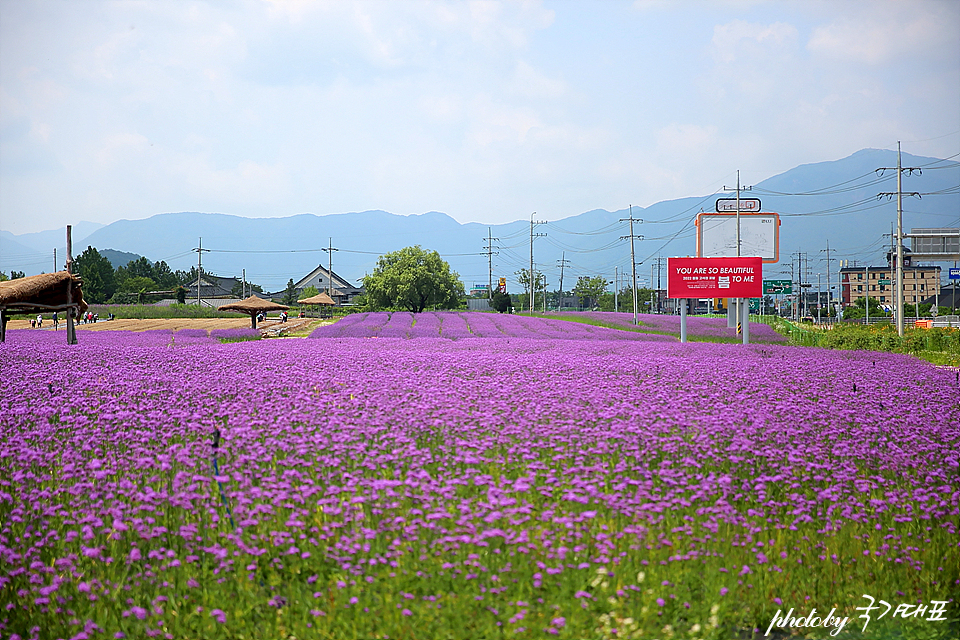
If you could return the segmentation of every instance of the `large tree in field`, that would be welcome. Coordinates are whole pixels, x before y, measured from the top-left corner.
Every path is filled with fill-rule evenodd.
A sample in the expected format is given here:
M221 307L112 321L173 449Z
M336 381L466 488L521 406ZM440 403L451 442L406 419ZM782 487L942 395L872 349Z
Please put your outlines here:
M418 313L431 306L442 308L458 308L466 294L464 286L456 272L451 272L449 264L435 251L426 251L418 245L380 256L374 272L363 279L367 297L367 306L372 309L402 309Z
M85 299L90 302L99 303L107 301L116 291L116 285L114 268L108 259L92 246L88 246L75 260L73 264L73 269L83 280L82 288Z
M576 285L573 290L573 294L579 298L582 306L596 305L601 295L605 292L608 283L604 277L600 276L594 277L580 277Z

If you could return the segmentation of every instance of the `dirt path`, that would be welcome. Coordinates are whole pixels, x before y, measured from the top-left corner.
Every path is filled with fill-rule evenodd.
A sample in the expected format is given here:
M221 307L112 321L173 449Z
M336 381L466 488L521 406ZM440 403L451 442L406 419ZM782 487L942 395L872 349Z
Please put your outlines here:
M184 318L182 319L117 319L110 321L103 320L93 323L76 325L77 331L128 331L139 332L155 330L168 330L176 332L182 329L198 329L208 331L220 329L250 328L250 320L246 318ZM307 328L310 323L315 322L315 318L291 318L284 324L272 318L257 324L263 335L276 335L281 328L285 335ZM17 319L8 322L7 329L30 329L29 320ZM41 331L54 331L52 321L46 318ZM65 331L66 323L62 320L59 325L59 331Z
M242 328L250 326L250 320L245 318L210 318L188 319L117 319L110 321L102 320L95 323L75 325L78 331L107 331L111 330L140 332L151 330L167 330L178 331L182 329L200 329L204 330ZM7 325L7 329L30 329L30 324L28 320L12 320ZM41 330L54 330L52 321L46 318ZM65 331L66 327L65 321L60 321L59 326L59 331Z

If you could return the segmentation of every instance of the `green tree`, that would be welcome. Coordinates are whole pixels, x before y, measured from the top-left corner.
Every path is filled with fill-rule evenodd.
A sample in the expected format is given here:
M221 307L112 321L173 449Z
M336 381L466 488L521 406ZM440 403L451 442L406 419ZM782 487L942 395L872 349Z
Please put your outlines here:
M304 299L319 295L320 292L315 286L311 285L305 288L304 288L299 297L299 299Z
M88 302L99 303L105 302L113 296L117 289L114 269L108 259L91 245L74 260L73 269L83 280L82 288L84 297Z
M295 304L298 297L296 288L292 277L288 282L282 296L282 304L289 306Z
M176 275L165 261L160 261L153 264L153 275L151 277L160 289L172 289L178 284Z
M576 296L580 299L580 304L585 307L596 306L601 295L605 292L608 282L604 277L600 276L594 277L580 277L572 292Z
M25 277L25 272L21 271L12 270L11 272L10 279L13 280L23 278Z
M491 305L493 309L500 313L506 313L511 308L511 296L505 293L501 293L498 289L493 294L491 301Z
M156 284L151 278L138 276L128 278L118 287L118 291L125 293L132 293L136 294L142 291L152 291L156 289Z
M525 308L529 309L530 303L530 282L529 269L522 268L514 274L523 291L519 296L521 309ZM546 276L538 270L534 269L534 276L536 287L534 304L541 305L546 295Z
M380 256L374 272L363 279L367 297L367 307L374 310L396 308L418 313L430 306L441 308L458 308L461 304L461 298L465 297L465 289L456 272L452 272L448 263L442 260L438 252L425 250L418 245Z
M127 273L131 277L142 277L152 279L156 284L156 280L154 266L146 257L141 256L136 260L128 262L126 266Z
M187 286L194 284L197 279L197 267L191 267L189 271L178 270L174 272L175 282L180 285Z
M234 284L231 290L231 295L238 297L246 297L250 295L254 292L260 293L264 292L262 286L248 282L246 284L246 295L244 295L244 284L242 281Z
M613 294L608 293L600 296L598 303L602 311L616 311L633 313L633 297L632 288L626 287L619 292L617 300L615 302ZM648 288L638 288L638 302L639 312L647 312L649 305L649 301L653 290Z
M177 285L174 290L176 298L178 304L185 304L186 298L188 291L185 287L181 285Z

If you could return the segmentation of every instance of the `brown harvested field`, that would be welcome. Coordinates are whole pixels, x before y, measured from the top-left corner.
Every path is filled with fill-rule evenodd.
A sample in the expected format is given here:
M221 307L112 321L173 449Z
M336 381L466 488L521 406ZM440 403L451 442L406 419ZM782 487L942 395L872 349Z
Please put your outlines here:
M139 332L153 330L165 330L178 331L182 329L199 329L207 331L219 329L248 328L251 324L248 317L238 318L194 318L172 319L117 319L110 321L102 320L95 323L75 325L78 331L130 331ZM306 329L310 323L321 323L315 319L311 318L300 319L291 317L285 325L272 318L258 324L258 328L265 333L282 326L286 333L293 333L300 329ZM7 329L30 329L29 320L17 319L8 321ZM42 330L53 330L52 321L47 317L44 321ZM65 321L60 321L59 330L65 330L66 326Z
M205 330L220 329L242 328L250 326L250 320L246 318L186 318L182 319L117 319L109 321L102 320L96 323L75 325L78 331L93 331L116 330L128 331L167 330L177 331L183 329L201 329ZM7 329L20 329L31 328L28 320L18 319L9 321ZM48 318L44 318L43 330L52 329L52 321ZM59 326L60 330L65 330L66 325L65 321L61 321ZM261 323L261 327L275 324L274 322Z

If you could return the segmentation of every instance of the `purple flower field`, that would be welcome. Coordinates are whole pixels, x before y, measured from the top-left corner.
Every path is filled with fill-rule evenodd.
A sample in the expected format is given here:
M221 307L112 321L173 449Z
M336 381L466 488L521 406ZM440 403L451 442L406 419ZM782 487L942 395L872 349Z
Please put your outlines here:
M687 316L688 336L699 336L717 338L738 338L735 329L728 328L726 318L707 318ZM641 328L645 327L654 330L679 335L680 329L680 315L638 314L638 319L641 324ZM778 333L767 324L750 322L750 342L769 344L788 342L788 338ZM565 314L571 316L581 316L608 323L629 327L633 326L633 313L597 312L583 312L574 314Z
M831 610L851 617L852 637L946 638L955 632L958 565L960 401L955 372L896 354L795 348L776 345L680 344L674 339L560 321L486 314L352 315L305 338L221 344L216 338L156 332L83 334L80 344L68 348L56 334L15 329L0 351L0 638L339 638L620 637L729 638L767 624L779 608ZM948 601L950 623L886 616L859 635L861 593L893 603Z
M426 312L418 314L407 312L370 312L349 315L333 324L318 328L311 334L311 338L423 338L444 338L452 340L475 338L507 338L581 340L630 340L674 342L670 337L637 333L558 320L477 312Z

